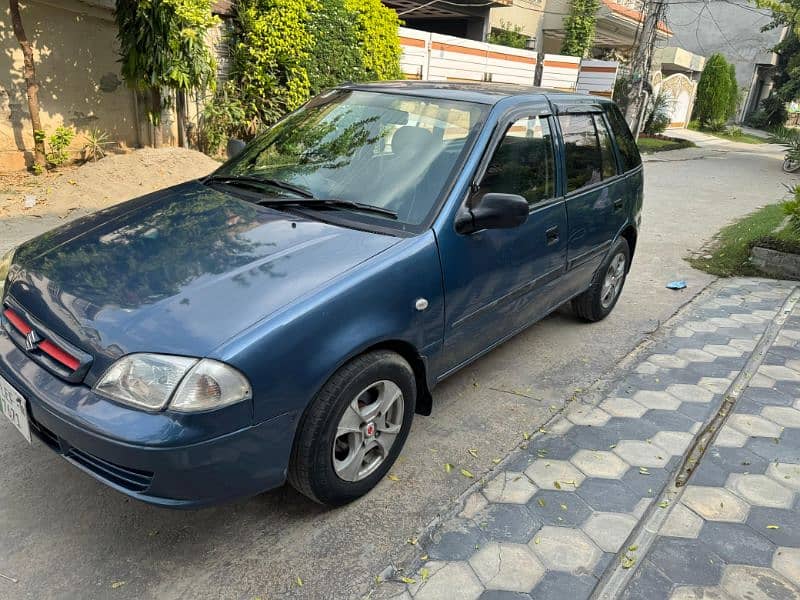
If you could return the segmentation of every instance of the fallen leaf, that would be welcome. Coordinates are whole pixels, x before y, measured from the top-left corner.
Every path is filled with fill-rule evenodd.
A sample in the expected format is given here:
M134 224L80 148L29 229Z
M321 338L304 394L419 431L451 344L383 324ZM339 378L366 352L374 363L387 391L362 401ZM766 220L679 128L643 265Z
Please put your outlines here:
M425 561L429 558L427 554L420 556L420 560Z
M568 509L567 505L565 504L560 504L560 507L563 511L567 511Z
M381 576L380 575L376 575L375 578L375 583L376 585L380 585L382 582Z
M406 541L407 544L413 545L417 545L418 541L417 538L408 538Z
M399 481L400 479L399 477L393 474L391 474L387 476L388 479L392 481Z
M534 540L534 543L538 545L541 541L541 539L540 537L536 537Z
M468 449L467 452L474 457L477 457L478 453L477 454L477 449Z
M663 509L663 508L667 508L669 502L665 500L661 502L660 502L658 506Z
M465 469L461 469L461 473L464 477L472 479L474 476L471 472Z
M630 569L635 565L636 561L636 557L627 555L622 556L621 563L622 569Z
M776 530L781 528L778 525L770 524L766 526L767 529Z
M426 581L428 578L430 574L430 572L428 568L424 568L420 569L420 575L422 579L422 581Z
M634 545L630 546L629 545L628 550L631 552L635 552L638 548L638 546Z
M416 582L417 581L413 579L408 577L401 577L400 579L403 583L408 584L415 584Z
M444 466L444 470L446 473L450 473L454 467L455 466L450 463L445 463Z
M546 503L544 499L543 498L539 498L537 501L540 507L545 507Z
M531 433L525 432L523 434L523 439L527 441L528 440L530 440L531 436L530 434Z
M559 482L558 481L554 481L553 484L555 488L559 490L562 489L562 488Z
M499 464L501 461L501 459L499 458L495 458L491 461L495 464Z
M116 582L112 582L111 587L112 589L116 589L120 588L126 584L126 582L124 581L114 581Z
M304 584L302 578L299 576L297 576L295 581L298 587L303 587Z

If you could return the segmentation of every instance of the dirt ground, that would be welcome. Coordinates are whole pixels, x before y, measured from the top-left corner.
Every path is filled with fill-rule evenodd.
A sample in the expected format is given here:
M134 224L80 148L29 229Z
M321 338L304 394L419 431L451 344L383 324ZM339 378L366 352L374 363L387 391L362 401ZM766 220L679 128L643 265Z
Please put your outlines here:
M42 217L46 215L64 218L76 211L92 211L148 193L186 180L203 176L218 166L218 162L198 152L180 148L145 148L122 154L110 155L97 162L63 168L37 176L22 172L0 175L0 220L23 216ZM25 208L25 199L30 196L36 197L36 205L32 208Z

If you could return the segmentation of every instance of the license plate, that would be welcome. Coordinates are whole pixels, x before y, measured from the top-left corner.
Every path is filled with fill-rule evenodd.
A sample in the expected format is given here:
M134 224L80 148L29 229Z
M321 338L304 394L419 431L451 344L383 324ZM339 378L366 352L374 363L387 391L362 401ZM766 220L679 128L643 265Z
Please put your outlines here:
M0 410L14 425L28 442L32 443L31 437L30 424L27 413L26 404L22 396L0 375Z

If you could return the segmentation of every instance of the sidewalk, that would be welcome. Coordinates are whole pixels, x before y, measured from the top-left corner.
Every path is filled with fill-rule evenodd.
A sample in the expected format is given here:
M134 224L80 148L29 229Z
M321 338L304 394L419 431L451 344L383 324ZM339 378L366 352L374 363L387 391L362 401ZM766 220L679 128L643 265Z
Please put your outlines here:
M579 404L531 437L459 506L459 511L419 535L416 560L391 573L372 592L369 598L432 599L618 598L797 598L800 594L800 422L800 307L793 309L798 296L792 283L761 280L719 281L626 371L622 373L596 405ZM687 485L676 487L675 480L692 470ZM700 456L700 451L718 431L715 442ZM718 413L728 415L723 425Z

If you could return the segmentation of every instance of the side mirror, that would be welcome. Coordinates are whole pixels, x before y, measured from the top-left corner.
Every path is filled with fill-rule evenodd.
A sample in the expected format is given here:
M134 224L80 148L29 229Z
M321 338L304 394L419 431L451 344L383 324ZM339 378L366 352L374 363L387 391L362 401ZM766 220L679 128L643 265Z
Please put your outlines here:
M472 210L464 208L455 219L455 227L458 233L466 234L483 229L506 229L520 226L527 220L529 213L529 205L527 200L521 195L501 193L486 193Z
M230 159L238 155L243 151L247 144L242 140L231 138L228 142L226 148L227 157Z

